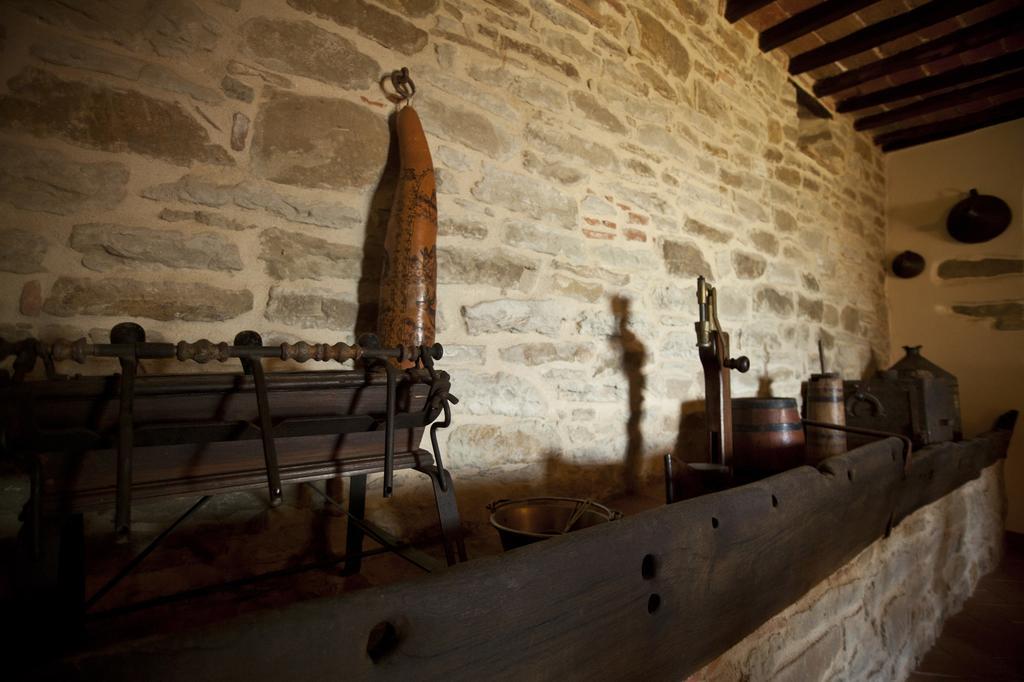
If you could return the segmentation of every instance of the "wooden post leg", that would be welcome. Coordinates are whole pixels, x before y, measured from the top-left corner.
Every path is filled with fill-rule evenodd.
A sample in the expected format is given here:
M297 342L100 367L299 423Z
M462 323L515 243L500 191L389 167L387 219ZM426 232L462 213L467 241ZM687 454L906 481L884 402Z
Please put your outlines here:
M360 572L361 566L364 531L356 524L352 522L351 517L347 524L344 575L355 575ZM359 520L364 519L366 497L367 475L363 474L351 477L348 510L349 516Z
M467 557L462 528L452 481L451 477L447 470L442 470L440 475L445 476L445 485L443 490L436 468L432 466L422 468L430 477L433 485L439 520L441 528L445 553L448 565L467 561Z

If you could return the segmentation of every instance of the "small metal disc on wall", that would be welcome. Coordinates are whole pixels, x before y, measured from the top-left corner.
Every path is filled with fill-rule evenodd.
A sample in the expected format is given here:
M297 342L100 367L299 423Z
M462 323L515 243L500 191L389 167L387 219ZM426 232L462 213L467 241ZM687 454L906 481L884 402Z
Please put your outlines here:
M909 279L919 275L925 270L925 260L923 256L913 251L908 250L901 253L894 258L892 264L892 271L897 277Z

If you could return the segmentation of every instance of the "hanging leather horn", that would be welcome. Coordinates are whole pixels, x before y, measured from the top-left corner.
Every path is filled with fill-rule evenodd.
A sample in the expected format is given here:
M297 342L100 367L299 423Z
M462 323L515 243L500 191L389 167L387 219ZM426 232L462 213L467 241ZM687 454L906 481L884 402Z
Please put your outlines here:
M436 308L436 260L437 214L435 177L429 147L418 115L414 108L407 103L394 115L400 161L398 180L386 232L378 314L378 334L383 347L401 346L410 349L434 343ZM391 81L397 93L397 100L407 102L416 91L406 68L391 74ZM411 366L414 362L406 360L402 366Z

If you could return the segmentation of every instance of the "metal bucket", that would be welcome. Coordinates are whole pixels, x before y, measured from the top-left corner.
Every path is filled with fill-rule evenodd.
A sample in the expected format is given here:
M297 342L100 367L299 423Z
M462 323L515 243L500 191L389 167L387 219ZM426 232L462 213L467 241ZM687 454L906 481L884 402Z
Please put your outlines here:
M622 514L593 501L584 499L559 497L535 497L515 500L500 500L490 503L487 507L491 512L490 523L498 531L504 550L509 550L562 534L621 518Z

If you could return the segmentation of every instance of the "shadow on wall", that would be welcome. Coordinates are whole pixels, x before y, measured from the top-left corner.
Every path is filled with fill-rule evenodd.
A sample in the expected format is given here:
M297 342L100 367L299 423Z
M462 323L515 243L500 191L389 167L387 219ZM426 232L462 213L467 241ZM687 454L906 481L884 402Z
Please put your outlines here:
M643 436L641 424L643 412L644 391L646 387L646 378L643 371L647 356L644 344L630 329L630 299L620 296L616 296L611 299L611 309L616 321L617 333L610 338L610 342L620 353L622 369L628 381L628 403L629 415L626 425L627 442L624 457L624 475L626 492L631 493L638 491L643 467Z
M362 334L376 333L377 327L378 308L387 224L397 185L400 162L394 112L388 118L390 140L387 161L379 181L372 195L365 228L359 281L357 287L357 313L353 339L358 339Z

